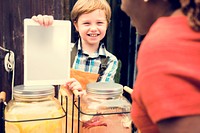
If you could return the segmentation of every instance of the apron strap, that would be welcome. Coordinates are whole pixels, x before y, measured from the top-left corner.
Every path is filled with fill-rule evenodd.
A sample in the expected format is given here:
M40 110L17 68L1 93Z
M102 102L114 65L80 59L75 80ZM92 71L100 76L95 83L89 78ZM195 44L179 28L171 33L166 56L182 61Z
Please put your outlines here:
M108 65L107 62L108 64L109 57L102 57L101 60L101 62L98 74L99 74L99 76L97 80L97 82L99 82L101 78L101 77L106 69Z
M98 73L99 75L100 73L100 76L104 74L102 73L106 70L108 61L109 59L109 57L105 57L103 56L100 58L101 62L100 67Z
M78 49L78 40L74 45L73 49L72 47L71 56L71 68L72 68L74 60L75 60L75 57L77 53Z

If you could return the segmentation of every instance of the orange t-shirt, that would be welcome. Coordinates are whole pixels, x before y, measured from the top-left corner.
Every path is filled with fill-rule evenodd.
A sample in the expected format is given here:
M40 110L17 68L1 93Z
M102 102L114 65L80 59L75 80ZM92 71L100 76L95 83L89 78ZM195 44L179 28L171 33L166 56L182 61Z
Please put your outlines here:
M160 18L154 23L149 32L144 39L142 43L139 51L137 64L138 66L138 73L136 81L134 87L134 91L132 94L132 108L131 113L133 121L137 128L139 128L142 133L159 133L158 128L156 124L158 121L172 117L186 116L191 115L200 114L200 33L193 31L188 25L187 18L183 16L178 16L174 17L164 17Z

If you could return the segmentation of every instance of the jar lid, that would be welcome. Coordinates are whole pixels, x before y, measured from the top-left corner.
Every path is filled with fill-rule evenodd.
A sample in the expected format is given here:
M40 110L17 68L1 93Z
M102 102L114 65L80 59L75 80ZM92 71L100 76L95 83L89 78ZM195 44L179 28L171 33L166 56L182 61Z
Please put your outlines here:
M123 93L123 86L120 84L112 82L93 82L95 83L91 83L87 84L86 88L86 92L89 93L101 95L119 95Z
M55 93L54 86L30 86L18 85L14 87L13 90L13 96L16 97L14 96L21 97L39 97L43 96L54 95Z

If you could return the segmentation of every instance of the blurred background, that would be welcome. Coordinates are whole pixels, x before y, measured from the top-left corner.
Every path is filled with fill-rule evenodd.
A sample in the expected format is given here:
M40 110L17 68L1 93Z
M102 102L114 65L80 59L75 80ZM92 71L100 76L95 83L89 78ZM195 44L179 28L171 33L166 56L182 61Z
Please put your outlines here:
M54 19L61 20L70 20L70 12L76 0L0 0L0 46L5 48L14 52L15 56L15 65L14 86L17 85L23 84L24 67L23 42L23 29L23 20L26 18L30 18L34 15L43 14L49 15L53 15ZM107 0L110 4L112 11L112 17L111 22L108 29L107 34L104 40L108 51L112 52L121 62L121 68L119 77L117 82L125 86L133 87L133 77L135 53L136 47L135 48L136 37L135 30L130 24L130 19L126 15L120 8L121 0ZM7 103L11 98L11 94L12 78L13 71L9 72L5 70L4 63L4 56L8 53L0 49L0 91L5 91L7 95L6 98ZM72 27L72 41L73 43L77 36L75 32L74 27ZM130 95L125 93L125 97L131 102ZM0 126L2 125L0 122Z

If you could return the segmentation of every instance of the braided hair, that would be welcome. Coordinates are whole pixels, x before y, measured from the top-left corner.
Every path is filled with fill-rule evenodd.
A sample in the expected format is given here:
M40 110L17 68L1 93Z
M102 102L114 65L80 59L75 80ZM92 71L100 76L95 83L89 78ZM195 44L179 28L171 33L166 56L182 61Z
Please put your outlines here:
M181 7L184 14L188 17L189 21L189 25L193 28L192 29L198 32L200 31L200 0L180 0Z

